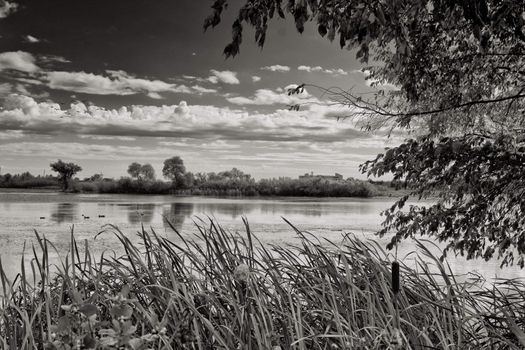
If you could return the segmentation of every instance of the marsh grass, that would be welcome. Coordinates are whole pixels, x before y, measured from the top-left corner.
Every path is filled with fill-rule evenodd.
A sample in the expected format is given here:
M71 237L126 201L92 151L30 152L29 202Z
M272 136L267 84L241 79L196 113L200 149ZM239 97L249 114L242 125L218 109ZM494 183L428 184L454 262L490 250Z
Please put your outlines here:
M79 244L71 231L69 252L56 267L50 265L49 256L54 246L35 231L35 245L25 251L33 256L28 267L21 259L20 272L13 281L8 280L0 261L0 275L3 297L0 307L0 348L5 349L305 349L519 349L525 347L525 284L516 280L499 281L484 289L481 276L462 283L456 280L446 262L442 262L427 249L429 242L417 242L422 256L415 258L417 269L400 263L401 291L395 295L392 290L391 262L388 255L377 243L361 241L351 235L344 236L340 242L333 242L301 232L293 227L299 239L296 244L284 246L260 243L245 220L245 233L226 232L214 221L196 223L199 232L189 239L171 227L179 239L172 242L152 230L140 229L141 246L133 245L127 235L114 226L108 228L121 243L123 254L117 258L109 253L96 257L90 253L87 243Z

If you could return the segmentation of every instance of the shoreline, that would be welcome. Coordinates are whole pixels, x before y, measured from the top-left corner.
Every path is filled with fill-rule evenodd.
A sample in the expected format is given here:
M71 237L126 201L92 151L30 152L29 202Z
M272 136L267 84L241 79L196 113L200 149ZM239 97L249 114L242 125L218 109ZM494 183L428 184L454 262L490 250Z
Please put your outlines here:
M391 193L372 196L330 197L332 196L285 196L281 195L277 196L247 195L218 195L183 193L167 194L123 193L108 193L86 192L64 192L57 188L8 188L0 187L0 194L4 193L9 194L25 194L23 193L32 194L62 195L66 196L73 195L124 196L145 196L180 197L224 198L233 199L259 199L263 200L268 199L270 200L292 198L296 201L307 201L314 198L317 201L343 201L351 199L355 200L378 199L385 199L389 198L394 199L409 194L409 191L402 190L396 191L392 191Z

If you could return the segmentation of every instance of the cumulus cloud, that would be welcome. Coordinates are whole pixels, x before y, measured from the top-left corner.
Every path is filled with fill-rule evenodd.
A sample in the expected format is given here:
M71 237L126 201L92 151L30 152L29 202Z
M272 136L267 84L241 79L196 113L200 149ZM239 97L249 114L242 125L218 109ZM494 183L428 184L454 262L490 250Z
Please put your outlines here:
M4 104L4 110L0 111L0 130L22 131L27 134L56 135L64 134L139 137L172 137L194 139L201 142L205 140L256 141L294 142L307 139L313 142L331 142L355 138L368 137L353 125L338 123L333 120L324 118L319 109L307 108L300 113L284 110L278 110L271 113L255 113L223 107L190 105L183 101L176 105L122 107L118 109L108 109L94 105L87 105L81 102L72 103L68 108L62 109L59 104L48 102L37 102L30 97L13 94L8 97Z
M61 56L53 55L40 55L39 58L39 62L50 63L71 63L71 61Z
M89 94L102 95L131 95L141 93L145 93L150 97L156 99L163 98L159 93L163 92L186 93L192 93L191 89L184 85L171 84L160 80L150 80L137 78L123 71L107 71L108 76L82 72L52 71L46 73L45 78L47 85L53 89L70 91Z
M37 38L31 35L27 35L24 37L25 41L26 41L30 43L37 43L41 41Z
M39 70L39 67L35 63L35 59L33 55L27 52L21 51L14 51L10 52L6 52L0 53L0 72L4 70L14 70L31 73Z
M320 72L332 75L347 75L348 73L344 70L340 68L338 69L326 69L320 66L315 66L313 67L304 65L301 65L296 68L301 71L305 71L309 73L314 72Z
M252 76L252 80L254 83L257 82L261 81L261 77L257 76Z
M11 14L17 10L18 6L16 3L3 0L0 0L0 19L2 18L6 18L7 16Z
M191 87L195 92L202 95L203 94L213 93L217 93L217 90L215 89L206 88L199 85L195 85Z
M309 66L301 65L296 69L309 72L322 71L323 71L323 68L320 66L311 67Z
M228 97L227 100L231 103L238 105L273 105L275 104L292 105L304 103L312 103L320 101L307 92L306 89L300 94L288 95L287 91L298 86L293 84L283 88L277 88L276 90L264 89L258 89L253 96L249 97L238 96L236 97Z
M267 70L275 72L286 72L290 71L290 67L289 66L281 65L273 65L271 66L267 66L261 67L261 70Z
M240 82L237 77L237 73L232 71L224 70L226 71L219 71L211 69L210 72L212 74L208 79L211 83L216 84L220 82L222 83L235 85L240 84Z
M40 73L29 78L17 78L21 82L36 85L45 85L52 89L99 95L132 95L142 93L153 99L163 99L162 93L168 92L175 93L194 93L198 94L215 93L216 89L209 89L196 85L192 89L182 84L173 84L157 79L150 80L136 77L122 70L108 70L103 74L88 73L83 71L78 72L64 71L46 71L37 66L35 57L30 53L22 51L0 52L0 72L6 70L13 70L30 73ZM213 77L223 82L231 84L239 84L235 72L225 71L212 71ZM58 56L39 56L41 63L70 63L65 58ZM7 86L3 86L4 91Z

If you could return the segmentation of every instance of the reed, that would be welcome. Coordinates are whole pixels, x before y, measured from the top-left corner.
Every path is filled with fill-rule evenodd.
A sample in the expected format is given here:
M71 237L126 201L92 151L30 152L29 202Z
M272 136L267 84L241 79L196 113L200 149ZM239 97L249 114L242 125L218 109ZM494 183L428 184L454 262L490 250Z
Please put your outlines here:
M107 228L121 242L122 254L118 257L107 254L93 256L87 243L79 244L71 231L69 253L55 266L50 266L49 256L54 246L35 231L36 244L29 249L33 259L27 267L22 259L19 273L14 280L8 280L0 260L0 278L3 296L0 306L0 348L5 349L246 349L520 349L525 346L525 308L525 284L516 280L504 280L484 289L481 276L459 283L448 266L427 249L428 242L417 242L422 257L415 257L416 269L399 262L400 292L394 293L390 257L377 243L360 241L351 235L344 235L340 242L331 242L294 229L299 240L293 245L262 244L251 231L246 220L244 233L230 233L213 221L198 221L198 234L186 236L171 227L179 239L170 241L151 230L140 229L140 245L133 245L127 235L114 226Z

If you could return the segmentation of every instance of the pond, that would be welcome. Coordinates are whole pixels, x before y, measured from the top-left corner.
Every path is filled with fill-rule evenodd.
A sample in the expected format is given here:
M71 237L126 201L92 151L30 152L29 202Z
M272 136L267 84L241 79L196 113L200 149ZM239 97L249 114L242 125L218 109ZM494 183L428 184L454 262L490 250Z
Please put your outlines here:
M352 232L362 239L374 239L384 247L389 239L385 237L380 239L373 234L381 227L381 211L392 205L395 199L390 197L365 199L349 198L268 198L223 198L131 195L69 194L49 192L17 191L0 192L0 256L9 276L13 276L18 271L25 243L26 261L29 262L28 254L31 250L31 244L36 244L35 230L53 243L59 253L63 256L68 251L70 233L72 229L78 242L87 240L95 254L119 249L118 241L108 225L114 225L138 244L136 233L143 226L147 229L153 229L159 234L174 240L178 239L167 221L186 237L196 232L196 223L208 222L213 217L223 228L233 231L244 232L242 217L246 217L254 234L262 241L277 244L293 243L297 239L294 231L283 219L284 217L299 229L336 242L341 241L343 233ZM525 272L516 267L500 270L498 262L467 261L461 258L449 259L454 272L461 274L476 271L489 278L500 277L525 277ZM414 242L406 241L400 246L398 257L402 258L415 249Z

